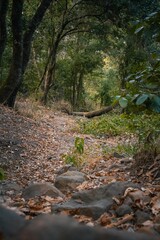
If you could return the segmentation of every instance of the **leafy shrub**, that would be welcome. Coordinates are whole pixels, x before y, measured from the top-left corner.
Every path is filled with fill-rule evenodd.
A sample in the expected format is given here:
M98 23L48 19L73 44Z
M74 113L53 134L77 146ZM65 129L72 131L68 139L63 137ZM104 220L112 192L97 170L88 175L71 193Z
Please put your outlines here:
M101 135L111 136L115 136L120 135L126 133L126 135L129 131L126 126L126 119L122 117L120 116L122 115L112 114L110 115L108 115L100 117L94 118L95 119L85 121L80 123L81 127L81 131L86 134Z
M74 147L69 154L65 154L64 153L63 158L65 162L65 163L70 164L74 165L72 166L80 167L82 164L84 160L83 156L84 150L84 139L82 138L77 137L75 138Z
M133 156L137 151L138 146L139 145L130 143L124 144L126 143L122 144L124 143L120 144L116 145L118 146L111 147L107 146L103 147L103 151L104 155L112 154L116 152L116 153L124 155L122 154L126 153L124 154L128 156Z
M143 114L138 114L140 115L132 114L123 114L119 115L115 114L111 114L100 117L95 118L91 120L83 121L80 124L81 127L81 131L86 134L102 135L111 136L128 135L133 134L138 138L140 142L145 141L145 140L150 133L154 134L160 130L160 123L159 114L150 114L147 113Z

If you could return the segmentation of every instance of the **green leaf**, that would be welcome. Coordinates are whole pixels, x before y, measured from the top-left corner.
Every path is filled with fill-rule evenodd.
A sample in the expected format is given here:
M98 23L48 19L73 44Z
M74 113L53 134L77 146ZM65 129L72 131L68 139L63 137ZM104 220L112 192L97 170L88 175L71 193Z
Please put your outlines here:
M118 95L114 98L117 100L118 100L122 97L119 95Z
M137 29L136 30L134 33L137 34L143 30L144 28L144 26L142 26Z
M136 105L140 105L144 103L149 97L149 95L147 94L143 94L139 97L138 98L136 102Z
M139 94L135 94L132 98L131 102L132 101L133 102L138 98Z
M155 112L160 113L160 97L158 96L154 96L151 101L150 108L154 110Z
M128 100L125 98L123 97L119 99L119 103L122 108L123 108L127 107L128 103Z
M82 138L76 137L75 142L75 147L79 154L83 154L84 152L84 139Z

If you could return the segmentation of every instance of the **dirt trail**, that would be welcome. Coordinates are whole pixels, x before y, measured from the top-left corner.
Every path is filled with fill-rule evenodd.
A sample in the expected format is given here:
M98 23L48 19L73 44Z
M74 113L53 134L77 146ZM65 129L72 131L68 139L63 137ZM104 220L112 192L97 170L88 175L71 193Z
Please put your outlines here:
M117 213L114 216L113 211L103 213L97 221L89 217L82 214L77 214L77 208L74 213L71 205L71 211L66 210L65 214L73 215L78 221L91 224L93 226L99 224L110 228L115 226L121 229L127 229L131 228L134 231L143 226L143 222L147 224L147 231L153 234L156 228L156 234L160 233L159 229L160 193L160 189L159 185L154 185L149 174L150 182L140 183L136 175L131 177L130 172L131 166L133 163L133 159L126 157L112 156L103 152L103 148L107 146L110 147L115 146L120 140L117 138L96 138L91 135L80 134L77 123L81 118L66 115L60 112L51 111L41 107L39 110L39 114L36 120L22 116L15 111L0 106L0 166L5 170L6 180L0 182L0 203L5 204L7 207L16 209L20 214L24 215L26 219L30 219L42 213L52 213L52 206L56 206L56 204L65 204L67 200L71 199L74 192L81 193L81 190L85 190L94 189L100 191L102 185L106 186L119 184L119 181L122 186L126 182L132 185L136 184L143 187L139 190L130 186L120 198L111 197L112 204L112 210ZM62 157L63 154L70 153L74 145L75 137L80 137L84 139L85 143L84 157L84 163L78 170L85 174L86 180L66 194L62 197L38 196L27 199L23 198L23 194L28 185L35 186L33 183L44 183L48 186L46 182L50 183L54 186L56 177L59 176L59 172L66 164ZM128 195L131 194L131 201L128 202ZM75 200L74 205L82 203ZM125 214L128 209L131 214ZM100 204L101 210L101 204L98 200L97 204ZM91 207L95 206L91 202Z
M55 112L41 108L41 116L36 120L24 117L15 112L1 106L0 111L0 163L7 173L7 179L14 181L23 186L27 185L31 182L40 182L45 181L50 182L54 182L55 176L58 170L65 164L62 158L62 154L69 152L74 145L74 141L77 136L84 138L85 142L85 150L87 153L86 159L87 163L82 170L86 172L91 180L88 182L90 186L93 186L112 181L116 177L109 176L114 174L104 172L110 167L114 165L115 161L120 161L114 158L109 159L105 159L102 152L102 147L105 145L116 145L114 139L97 139L90 135L85 135L78 133L77 117L69 116L59 112ZM124 174L121 174L122 180L128 176L124 177ZM120 178L120 174L116 173L117 177Z

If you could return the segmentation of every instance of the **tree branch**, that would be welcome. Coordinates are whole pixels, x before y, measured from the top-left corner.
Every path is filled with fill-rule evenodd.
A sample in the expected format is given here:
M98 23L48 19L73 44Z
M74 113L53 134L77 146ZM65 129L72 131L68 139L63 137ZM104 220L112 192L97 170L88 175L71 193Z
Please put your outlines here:
M28 29L25 33L24 35L23 42L24 47L23 52L23 73L24 73L28 63L31 49L31 45L36 28L37 29L41 22L43 18L45 13L49 7L51 3L54 0L42 0L41 3L37 9L37 10L29 24Z

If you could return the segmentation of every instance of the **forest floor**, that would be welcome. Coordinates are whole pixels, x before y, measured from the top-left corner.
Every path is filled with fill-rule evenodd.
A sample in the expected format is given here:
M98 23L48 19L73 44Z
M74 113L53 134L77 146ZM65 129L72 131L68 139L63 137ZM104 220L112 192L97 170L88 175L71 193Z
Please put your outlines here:
M106 155L103 151L104 146L112 147L117 145L118 143L126 140L121 137L97 138L92 135L80 134L78 122L84 118L78 117L70 116L60 112L47 109L43 107L38 108L35 119L28 118L15 111L0 106L0 167L4 169L5 173L5 180L1 181L1 185L8 183L16 183L20 190L17 195L12 189L7 189L6 197L0 198L1 203L15 209L21 213L26 215L26 218L29 219L43 212L50 213L52 204L65 201L61 197L54 199L50 197L46 197L38 201L34 199L25 200L21 194L23 189L27 186L36 182L45 182L54 183L57 176L66 164L62 155L71 153L74 146L75 137L83 138L85 142L84 147L84 164L77 170L86 174L86 180L73 191L79 191L98 188L98 187L119 181L136 183L141 185L141 190L133 189L128 189L128 191L136 192L136 196L134 208L141 211L146 209L150 216L144 222L140 224L144 231L156 231L156 234L160 234L160 186L158 182L154 182L149 171L147 180L145 183L140 180L137 175L130 175L133 159L126 156L111 155L111 154ZM94 225L98 224L92 218L85 216L75 216L79 221ZM109 220L109 216L103 215L99 223L104 226L112 222L113 216ZM124 224L128 224L126 215L118 219L118 224L123 228ZM72 193L66 195L65 200L69 199ZM116 203L121 205L118 199L114 198ZM153 229L153 225L157 225L157 230ZM133 216L128 218L128 221L133 220ZM136 222L134 220L130 226ZM127 196L127 192L123 198ZM70 213L66 211L66 214Z

